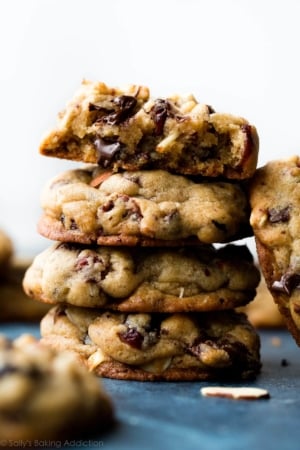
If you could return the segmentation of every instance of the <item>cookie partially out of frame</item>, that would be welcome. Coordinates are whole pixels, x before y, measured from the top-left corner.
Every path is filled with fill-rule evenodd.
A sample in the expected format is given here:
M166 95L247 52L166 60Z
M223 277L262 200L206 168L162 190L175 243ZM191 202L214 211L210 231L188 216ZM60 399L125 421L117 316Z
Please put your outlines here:
M13 258L6 271L0 278L0 322L5 322L9 321L16 322L37 322L44 316L49 309L49 305L43 304L34 300L25 294L22 284L24 275L33 260L24 260Z
M43 346L33 337L29 335L22 335L12 342L3 336L0 337L0 432L2 445L9 447L9 442L23 441L29 447L34 446L35 440L58 440L88 437L106 429L113 422L113 406L109 397L101 386L99 379L80 365L75 357L68 352L57 352L49 347Z
M40 153L44 155L97 164L102 167L117 170L162 169L177 173L210 176L222 176L235 179L243 179L251 177L256 167L259 143L256 128L243 118L215 112L211 107L198 102L193 95L185 96L174 95L168 98L150 98L148 87L132 85L124 88L110 87L101 82L84 81L78 91L59 115L56 127L44 136L40 144Z
M153 314L137 313L129 314L68 306L55 306L41 321L42 342L59 350L66 349L76 354L81 362L87 366L89 370L101 376L110 378L145 381L166 380L235 380L253 378L258 374L261 366L260 359L260 338L244 314L228 311L205 313Z
M137 312L158 312L203 311L229 309L246 304L254 298L260 275L252 260L252 256L246 246L228 245L217 250L210 245L192 248L148 248L95 246L91 247L66 243L55 243L36 257L26 272L23 282L25 293L37 300L54 304L64 303L86 307L102 307L115 310Z
M38 232L51 240L88 244L95 243L107 245L176 245L199 242L205 243L224 242L245 237L252 233L249 223L249 202L243 187L239 184L231 182L213 182L195 181L183 176L174 175L162 170L125 172L115 174L101 170L96 166L89 166L84 168L66 171L50 180L43 189L41 196L41 203L44 213L38 224Z
M252 210L251 217L251 223L255 236L260 265L266 282L274 300L278 306L288 328L299 346L300 344L300 182L300 156L294 156L285 159L271 161L257 170L250 187L250 198Z

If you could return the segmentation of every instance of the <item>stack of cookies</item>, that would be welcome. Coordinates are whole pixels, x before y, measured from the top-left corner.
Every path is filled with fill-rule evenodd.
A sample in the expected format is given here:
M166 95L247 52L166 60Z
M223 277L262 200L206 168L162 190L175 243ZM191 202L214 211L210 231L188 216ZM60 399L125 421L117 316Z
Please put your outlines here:
M257 168L258 140L255 128L242 118L216 112L209 106L198 103L193 96L152 99L146 87L111 88L102 83L85 82L60 115L57 127L45 136L40 146L40 154L82 162L84 166L58 175L47 183L41 197L43 215L38 224L38 232L54 242L33 261L24 278L23 285L27 294L37 300L55 305L41 321L42 341L55 348L72 351L96 374L111 378L141 380L178 380L247 379L256 375L261 367L259 336L245 315L235 310L254 299L260 275L246 246L233 244L236 240L250 236L249 206L244 184Z

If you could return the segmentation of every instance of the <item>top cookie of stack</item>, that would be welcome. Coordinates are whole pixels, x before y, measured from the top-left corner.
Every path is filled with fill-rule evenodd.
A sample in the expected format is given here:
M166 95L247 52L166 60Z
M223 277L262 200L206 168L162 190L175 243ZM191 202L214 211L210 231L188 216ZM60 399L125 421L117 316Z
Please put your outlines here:
M252 176L256 168L258 152L258 137L255 127L242 118L215 112L211 106L199 103L192 95L181 97L177 95L164 99L151 99L148 87L133 85L123 88L111 88L100 82L83 81L80 89L59 116L57 127L45 136L40 145L40 154L95 164L104 168L130 170L161 169L180 174L200 175L212 177L223 176L230 179L244 179Z

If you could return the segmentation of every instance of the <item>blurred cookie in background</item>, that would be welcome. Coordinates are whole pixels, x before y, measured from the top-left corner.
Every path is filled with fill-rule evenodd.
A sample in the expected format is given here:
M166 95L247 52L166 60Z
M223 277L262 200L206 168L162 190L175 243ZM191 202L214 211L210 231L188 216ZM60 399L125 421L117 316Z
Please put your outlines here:
M107 429L114 421L114 408L110 398L102 386L99 379L80 366L70 353L57 352L40 344L32 335L24 334L13 340L9 340L4 336L0 335L0 351L1 367L0 390L0 435L3 443L20 442L26 443L26 447L34 446L36 440L58 439L59 445L61 439L69 439L80 438L98 434Z
M13 254L13 245L12 241L5 231L1 229L0 230L0 274L1 274L7 270L7 267L10 262L11 259Z
M18 322L22 321L29 322L38 322L49 309L47 305L33 300L26 295L22 286L22 281L25 272L31 262L30 260L22 260L12 259L9 265L8 263L6 269L1 275L0 280L0 322Z

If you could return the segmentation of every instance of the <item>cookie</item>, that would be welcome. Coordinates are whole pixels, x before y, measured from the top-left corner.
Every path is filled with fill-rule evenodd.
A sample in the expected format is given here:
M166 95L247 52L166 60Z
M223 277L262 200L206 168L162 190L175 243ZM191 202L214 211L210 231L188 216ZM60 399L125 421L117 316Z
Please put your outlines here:
M41 321L42 342L59 350L66 349L78 356L79 360L93 372L103 377L144 381L167 380L201 380L244 379L256 377L260 369L260 341L258 335L244 314L239 314L233 311L206 313L153 314L139 313L129 314L68 306L55 306Z
M129 248L99 246L91 247L66 243L55 243L36 257L26 272L23 283L26 294L40 301L56 304L65 303L77 306L105 308L129 312L160 312L203 311L233 308L245 304L254 298L260 275L252 260L252 256L246 246L228 245L217 250L210 245L193 248Z
M38 224L38 232L48 239L69 242L76 242L84 244L115 245L177 245L203 243L225 242L249 236L252 232L249 222L249 203L244 189L239 183L227 182L213 182L195 181L183 176L171 174L165 171L141 171L117 173L105 172L94 165L80 169L66 171L48 182L41 193L41 203L44 213Z
M285 327L283 318L266 284L262 276L260 283L257 288L257 292L255 298L250 302L246 305L240 308L241 311L245 312L251 324L258 328L281 328Z
M46 313L49 309L49 306L40 302L35 301L25 294L22 284L25 272L31 264L33 260L22 260L13 258L5 274L0 277L0 322L8 321L17 322L38 322Z
M256 167L259 143L256 128L243 118L215 112L210 106L199 103L193 95L183 96L175 95L168 98L151 98L148 87L132 85L124 88L110 87L101 82L84 81L74 96L59 115L57 126L43 137L39 149L41 154L49 156L96 164L115 171L120 170L161 169L177 173L210 176L222 176L234 179L244 179L252 176Z
M299 346L300 344L300 270L299 266L300 250L300 156L293 156L285 159L271 161L264 166L258 169L250 185L249 193L252 211L250 220L254 231L260 265L268 287L285 321L288 328Z
M98 378L79 365L77 359L68 352L57 352L53 349L42 345L34 338L28 335L22 335L14 341L10 341L2 335L0 339L0 425L1 445L9 447L10 442L22 441L29 447L33 446L36 440L50 440L72 439L91 435L103 430L113 422L113 406L109 397L102 387Z
M0 230L0 276L4 271L5 273L10 262L14 252L13 244L11 239L7 234L6 232L1 229Z

